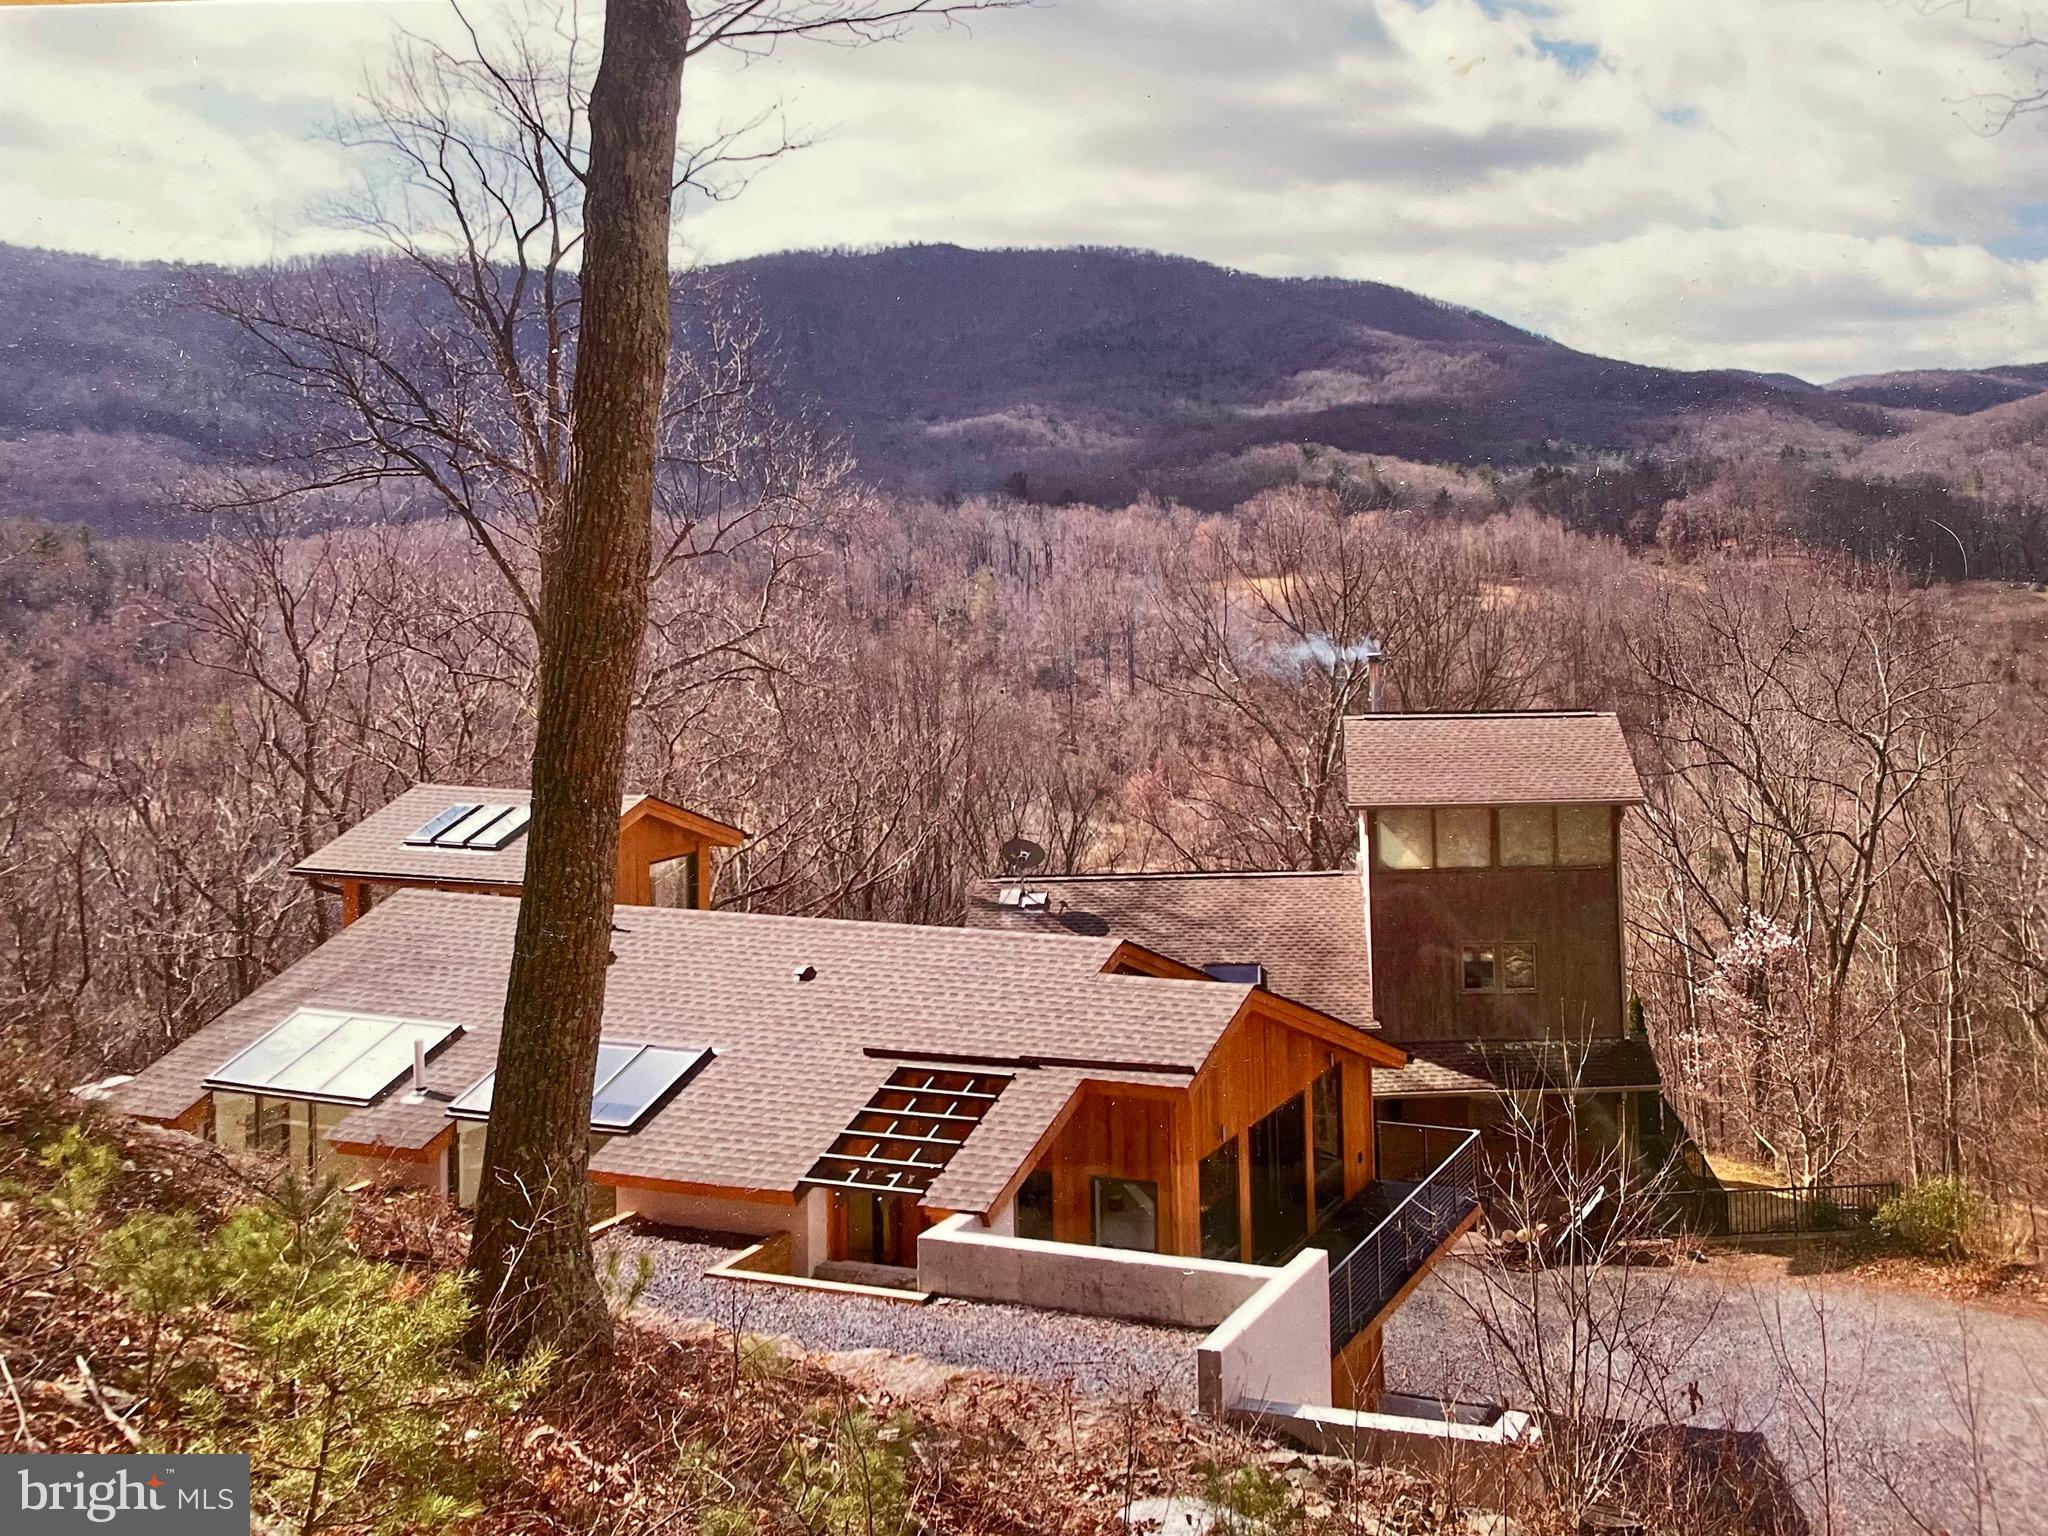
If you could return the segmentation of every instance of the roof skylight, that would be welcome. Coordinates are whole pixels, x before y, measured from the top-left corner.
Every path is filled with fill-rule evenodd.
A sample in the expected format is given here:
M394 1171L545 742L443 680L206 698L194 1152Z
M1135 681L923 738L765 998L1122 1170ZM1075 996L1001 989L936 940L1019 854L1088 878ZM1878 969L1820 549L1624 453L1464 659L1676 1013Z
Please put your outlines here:
M591 1130L605 1134L630 1134L713 1057L711 1050L693 1047L666 1047L616 1042L600 1042L592 1096ZM463 1119L487 1119L493 1103L495 1070L478 1081L449 1104L448 1115Z
M526 829L531 815L530 805L465 802L448 807L403 839L405 846L486 851L497 851L506 847Z
M431 1055L462 1031L461 1025L302 1007L203 1080L206 1088L359 1106L374 1102L402 1081L412 1066L415 1041Z

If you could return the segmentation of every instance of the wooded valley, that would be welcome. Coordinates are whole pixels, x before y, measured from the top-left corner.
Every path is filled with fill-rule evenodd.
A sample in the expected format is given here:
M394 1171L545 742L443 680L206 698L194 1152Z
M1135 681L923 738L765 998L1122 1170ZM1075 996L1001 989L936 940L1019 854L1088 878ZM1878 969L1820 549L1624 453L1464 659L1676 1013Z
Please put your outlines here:
M1340 781L1339 720L1365 707L1364 639L1386 644L1388 708L1620 707L1654 797L1628 847L1633 979L1677 1105L1700 1140L1805 1179L1955 1170L2024 1202L2048 1161L2041 1088L2048 1063L2048 782L2037 749L2048 727L2041 598L2017 587L1914 585L1892 570L1795 548L1650 560L1525 512L1479 520L1372 508L1329 489L1273 491L1219 517L1149 501L1121 509L906 501L862 490L827 462L772 496L672 523L634 706L632 784L740 823L753 837L722 866L716 899L735 908L915 922L958 921L968 878L991 872L1005 838L1043 840L1054 869L1336 867L1354 855ZM289 497L221 512L197 541L104 540L23 522L5 531L0 903L8 1032L64 1053L80 1076L139 1065L334 930L338 915L284 873L293 862L413 781L520 782L529 748L535 641L514 581L457 519L347 524Z

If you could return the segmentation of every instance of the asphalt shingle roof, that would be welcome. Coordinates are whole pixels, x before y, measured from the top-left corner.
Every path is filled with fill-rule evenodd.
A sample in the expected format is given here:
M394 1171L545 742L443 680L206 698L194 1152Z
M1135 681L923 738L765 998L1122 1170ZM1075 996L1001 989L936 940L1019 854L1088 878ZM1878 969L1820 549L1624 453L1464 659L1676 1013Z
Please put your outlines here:
M1008 932L1103 934L1132 941L1190 965L1255 962L1264 967L1267 989L1363 1028L1375 1027L1362 875L1348 871L1089 875L979 881L970 889L967 921L971 926ZM1048 893L1044 910L999 905L998 894L1007 885Z
M1374 807L1572 803L1639 803L1644 797L1641 782L1617 717L1609 712L1531 712L1527 713L1356 716L1345 719L1347 802L1355 809Z
M1648 1041L1635 1037L1584 1041L1414 1041L1402 1043L1411 1058L1404 1068L1375 1070L1372 1095L1379 1099L1448 1094L1490 1094L1504 1089L1565 1091L1651 1088L1662 1080Z
M947 1200L966 1201L1006 1179L1058 1109L1046 1103L1082 1080L1188 1079L1253 992L1247 985L1101 974L1120 940L647 908L618 909L603 1029L610 1040L710 1047L715 1058L637 1133L608 1141L593 1158L594 1172L713 1186L791 1191L907 1053L937 1059L992 1058L1019 1063L1018 1079L947 1169ZM402 890L114 1092L117 1108L169 1120L199 1101L204 1077L300 1006L322 1006L457 1023L466 1031L427 1067L426 1087L453 1096L493 1066L518 905L497 896ZM338 1127L336 1139L421 1147L447 1124L444 1101L412 1101L403 1090ZM816 967L812 981L794 979L802 966Z
M442 811L459 804L528 805L532 799L529 789L427 783L414 786L299 862L291 872L302 877L356 877L396 881L433 881L465 885L515 887L522 885L529 837L523 833L499 851L407 846L404 840ZM624 797L620 806L622 818L651 797L636 794ZM725 828L736 840L739 830Z

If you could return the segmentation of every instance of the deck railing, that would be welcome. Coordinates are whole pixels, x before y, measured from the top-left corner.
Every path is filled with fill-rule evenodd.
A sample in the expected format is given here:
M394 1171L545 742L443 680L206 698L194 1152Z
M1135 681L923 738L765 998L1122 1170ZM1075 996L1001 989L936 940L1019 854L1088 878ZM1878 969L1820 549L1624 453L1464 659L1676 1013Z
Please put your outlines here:
M1332 1351L1340 1351L1368 1326L1426 1260L1479 1204L1480 1165L1477 1130L1383 1122L1378 1126L1380 1187L1396 1201L1382 1220L1344 1254L1332 1254L1330 1277Z
M1900 1194L1896 1181L1769 1188L1731 1188L1688 1192L1669 1197L1676 1226L1682 1230L1721 1236L1799 1235L1848 1230L1868 1225L1881 1205Z

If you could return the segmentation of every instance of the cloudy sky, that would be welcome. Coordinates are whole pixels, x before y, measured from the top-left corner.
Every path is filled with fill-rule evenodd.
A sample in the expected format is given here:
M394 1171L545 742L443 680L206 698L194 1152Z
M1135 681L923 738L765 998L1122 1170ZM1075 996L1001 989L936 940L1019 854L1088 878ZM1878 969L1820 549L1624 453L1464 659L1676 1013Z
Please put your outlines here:
M690 214L684 236L693 257L714 261L788 247L949 241L978 246L1112 244L1182 253L1258 272L1374 278L1479 308L1589 350L1651 363L1793 371L1817 379L1882 369L2048 359L2048 116L1985 133L1988 98L2024 84L2034 62L1998 51L2022 12L1993 0L1047 0L867 50L795 45L766 60L710 59L687 84L686 136L774 107L816 145L772 165L735 201ZM309 209L350 185L355 170L318 133L350 101L398 23L426 32L446 25L441 0L187 2L0 10L0 239L127 258L252 261L332 243Z

